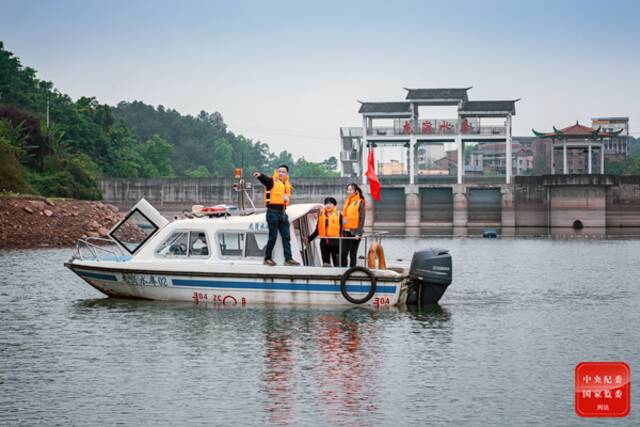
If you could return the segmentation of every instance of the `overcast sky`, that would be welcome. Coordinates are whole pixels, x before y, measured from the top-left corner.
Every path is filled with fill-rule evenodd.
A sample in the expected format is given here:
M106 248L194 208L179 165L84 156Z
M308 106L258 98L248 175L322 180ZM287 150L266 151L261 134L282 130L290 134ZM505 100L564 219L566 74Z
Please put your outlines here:
M243 1L26 1L0 0L0 38L8 49L39 71L39 78L53 81L59 90L74 97L96 96L100 102L115 104L122 100L141 100L149 104L174 108L183 113L196 114L201 110L221 112L231 131L268 143L274 151L286 150L316 162L339 152L338 127L360 125L357 100L380 101L402 100L406 94L402 87L473 87L469 94L472 99L520 99L513 124L515 135L531 135L530 129L548 130L581 121L588 124L593 116L630 116L631 133L640 136L640 1L528 1L437 2L423 1L365 2Z

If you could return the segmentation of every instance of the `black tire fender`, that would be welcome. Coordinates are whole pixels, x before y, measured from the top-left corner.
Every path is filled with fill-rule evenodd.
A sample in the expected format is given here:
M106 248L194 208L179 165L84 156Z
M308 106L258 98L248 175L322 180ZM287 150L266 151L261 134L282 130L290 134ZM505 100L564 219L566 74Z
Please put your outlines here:
M342 275L340 285L340 289L341 293L346 300L354 304L361 304L365 303L371 299L375 294L377 286L377 280L375 276L371 270L367 268L360 266L356 266L350 268ZM367 295L362 298L358 299L352 297L347 291L347 282L352 274L356 272L361 272L365 273L368 277L371 283L370 290Z

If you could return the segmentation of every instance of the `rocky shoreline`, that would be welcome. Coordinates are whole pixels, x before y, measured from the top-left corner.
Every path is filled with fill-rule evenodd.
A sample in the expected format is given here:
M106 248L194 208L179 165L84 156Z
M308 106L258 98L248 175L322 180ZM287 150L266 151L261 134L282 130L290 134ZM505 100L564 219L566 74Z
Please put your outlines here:
M84 201L68 199L59 199L53 200L44 198L0 197L0 249L65 247L72 246L80 238L104 236L113 225L123 217L116 206L95 201Z

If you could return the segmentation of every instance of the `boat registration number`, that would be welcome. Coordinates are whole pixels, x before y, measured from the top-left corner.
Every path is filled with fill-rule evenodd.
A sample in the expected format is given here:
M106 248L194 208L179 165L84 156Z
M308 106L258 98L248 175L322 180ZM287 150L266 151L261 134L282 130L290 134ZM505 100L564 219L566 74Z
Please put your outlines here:
M392 302L391 301L389 297L375 297L373 300L373 305L376 306L388 305Z

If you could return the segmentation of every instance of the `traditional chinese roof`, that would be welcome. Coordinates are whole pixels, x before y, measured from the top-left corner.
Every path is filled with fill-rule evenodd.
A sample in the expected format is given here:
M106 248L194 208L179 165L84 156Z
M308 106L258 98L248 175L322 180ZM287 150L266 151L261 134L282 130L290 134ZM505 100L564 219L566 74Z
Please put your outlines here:
M406 99L411 100L437 100L460 101L468 101L468 97L467 92L471 87L465 88L417 88L413 89L409 88L404 88L407 92Z
M602 131L600 126L597 129L579 124L576 120L576 124L559 130L553 126L553 132L539 132L534 129L531 129L535 135L540 138L553 138L557 139L576 138L591 138L593 139L607 137L614 137L620 134L624 130L621 129L611 132Z
M498 113L515 115L515 104L519 99L514 100L491 100L469 101L464 102L460 110L460 114L490 113Z
M372 115L380 114L381 115L390 115L409 116L411 112L410 102L363 102L359 101L361 104L360 108L358 112L363 114Z

